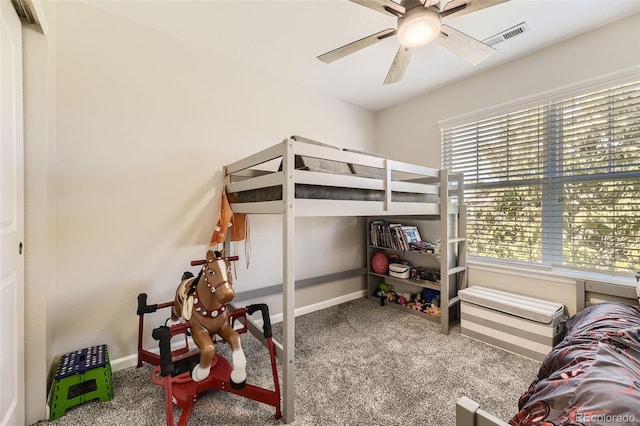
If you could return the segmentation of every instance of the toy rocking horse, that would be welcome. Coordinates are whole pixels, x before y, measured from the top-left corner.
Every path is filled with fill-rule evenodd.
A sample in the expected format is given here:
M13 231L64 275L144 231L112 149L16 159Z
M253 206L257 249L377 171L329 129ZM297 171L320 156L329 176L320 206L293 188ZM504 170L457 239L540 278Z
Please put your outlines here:
M237 260L238 256L224 257L224 252L208 250L203 268L195 278L189 271L183 275L183 280L177 289L174 303L171 312L171 319L173 323L178 323L181 317L186 321L190 321L192 337L201 352L200 361L193 369L191 373L192 379L197 382L205 380L209 375L212 362L216 352L213 337L216 333L231 345L232 352L232 362L233 368L230 378L230 384L235 389L242 389L246 382L246 359L242 349L240 336L231 325L227 304L232 301L235 295L232 285L230 266L230 260Z
M155 366L150 377L156 384L164 387L167 426L174 426L174 406L182 409L177 426L187 426L198 395L212 389L228 392L275 407L275 419L282 418L280 395L280 388L276 363L276 347L273 340L268 306L262 302L237 309L229 305L235 295L231 282L230 261L238 260L237 256L225 257L223 252L216 252L209 250L205 259L192 261L191 266L204 265L196 277L190 272L185 272L173 301L157 304L147 304L147 293L139 293L137 314L139 318L138 341L138 368L145 362ZM273 379L273 390L246 383L246 359L240 343L240 334L250 331L257 337L258 328L246 317L260 311L262 315L262 334L259 338L268 349ZM159 342L159 354L143 348L145 315L165 308L171 308L171 325L164 325L153 329L152 337ZM223 356L216 354L215 345L221 341L214 336L219 336L231 346L232 363ZM184 346L173 349L172 338L184 335ZM189 346L189 334L200 350L193 351Z

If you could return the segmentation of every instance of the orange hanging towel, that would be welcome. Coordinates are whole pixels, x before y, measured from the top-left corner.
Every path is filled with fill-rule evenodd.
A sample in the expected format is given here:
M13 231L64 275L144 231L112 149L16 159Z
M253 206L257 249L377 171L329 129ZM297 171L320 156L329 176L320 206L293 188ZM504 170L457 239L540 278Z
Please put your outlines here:
M235 242L245 240L245 248L246 266L249 267L251 254L250 233L249 220L247 215L243 213L233 213L228 200L224 186L221 192L221 198L220 213L211 238L210 245L224 244L228 230L229 231L230 241ZM234 244L234 249L238 248Z
M228 229L228 228L232 226L231 222L233 217L233 213L229 204L224 187L223 186L221 193L221 201L219 217L218 217L211 240L210 245L216 245L214 244L224 243Z
M226 239L227 231L230 231L230 241L240 241L246 239L248 231L247 215L243 213L233 213L230 206L226 193L223 186L221 193L221 203L219 216L211 239L210 245L224 243Z

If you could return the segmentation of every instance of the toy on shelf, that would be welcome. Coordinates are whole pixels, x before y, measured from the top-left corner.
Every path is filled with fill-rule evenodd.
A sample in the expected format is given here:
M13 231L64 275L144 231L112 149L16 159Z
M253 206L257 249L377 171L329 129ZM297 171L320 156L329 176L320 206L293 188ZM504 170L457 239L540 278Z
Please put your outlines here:
M183 426L187 425L195 402L200 394L211 389L226 391L276 407L275 419L281 419L280 389L275 358L275 345L273 341L268 306L264 304L256 304L241 308L234 308L229 305L234 296L229 265L237 256L225 257L223 253L209 250L206 259L191 262L192 266L204 265L196 278L188 271L183 276L183 280L176 292L176 297L173 302L151 305L147 305L147 294L138 294L139 333L138 338L138 368L145 362L155 366L151 379L157 384L164 387L167 426L174 426L173 404L182 409L178 425ZM259 329L246 316L261 311L263 320L262 333L264 337L263 343L269 350L274 386L272 390L246 383L245 357L240 344L240 335L252 328L252 333ZM159 342L160 355L143 348L144 314L171 307L171 324L153 329L152 337ZM215 343L226 342L230 344L232 363L215 351ZM184 334L184 345L172 350L172 338ZM192 336L197 348L189 348L189 336Z
M436 290L426 288L422 288L420 292L414 293L403 293L395 290L391 284L382 282L375 291L373 296L380 298L380 305L384 306L386 302L393 302L414 310L438 317L441 315L440 302L440 293Z
M407 307L438 317L441 315L440 302L440 295L438 291L426 288L422 288L420 292L416 293L411 296L411 300L407 303Z
M386 283L380 283L373 296L380 297L380 303L383 307L385 301L397 302L398 295L397 293L391 284Z
M388 256L383 252L377 252L372 256L371 266L372 270L376 273L381 274L385 274L388 272L389 262Z

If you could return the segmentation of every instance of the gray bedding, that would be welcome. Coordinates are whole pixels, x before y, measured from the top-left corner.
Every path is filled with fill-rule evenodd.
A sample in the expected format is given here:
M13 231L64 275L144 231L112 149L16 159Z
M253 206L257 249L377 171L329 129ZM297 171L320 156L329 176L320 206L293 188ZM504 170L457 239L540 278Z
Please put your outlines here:
M303 199L348 200L363 201L384 201L384 191L358 189L352 188L335 187L301 184L295 184L295 197ZM270 187L228 194L231 202L256 202L282 200L282 186L273 186ZM437 203L439 197L435 195L399 192L392 192L392 202L408 202Z

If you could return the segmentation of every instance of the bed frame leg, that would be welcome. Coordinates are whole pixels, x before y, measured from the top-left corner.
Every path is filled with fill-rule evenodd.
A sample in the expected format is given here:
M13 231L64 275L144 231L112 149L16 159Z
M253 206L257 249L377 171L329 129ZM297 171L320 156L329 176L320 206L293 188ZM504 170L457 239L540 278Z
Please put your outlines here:
M479 409L479 404L467 397L463 396L457 401L456 408L456 426L475 426L476 411Z

